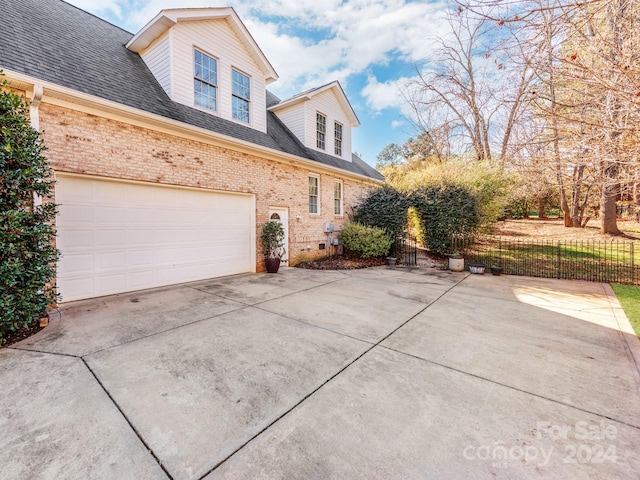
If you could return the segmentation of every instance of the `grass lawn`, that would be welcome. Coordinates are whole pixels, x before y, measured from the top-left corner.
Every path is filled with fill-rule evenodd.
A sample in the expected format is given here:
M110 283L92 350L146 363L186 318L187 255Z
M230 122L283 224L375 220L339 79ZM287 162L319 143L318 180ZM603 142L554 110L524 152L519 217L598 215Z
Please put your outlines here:
M640 287L627 285L615 284L611 284L612 287L625 313L639 338L640 338Z

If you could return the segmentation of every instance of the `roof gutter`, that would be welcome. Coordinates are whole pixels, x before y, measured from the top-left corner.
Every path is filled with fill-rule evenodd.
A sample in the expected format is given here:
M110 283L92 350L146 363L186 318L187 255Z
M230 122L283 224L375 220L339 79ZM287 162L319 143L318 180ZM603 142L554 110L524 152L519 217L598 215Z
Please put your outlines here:
M258 145L200 127L195 126L98 97L55 84L50 82L42 81L33 77L9 70L2 70L12 86L29 92L33 91L35 99L36 87L43 90L37 102L39 106L44 96L51 104L62 106L72 107L68 104L97 108L111 115L111 119L120 120L116 116L143 123L147 126L154 126L165 133L185 136L189 138L225 148L230 148L241 152L264 157L274 161L334 173L368 182L374 184L382 184L384 181L338 168L322 164L312 160ZM50 101L51 99L63 101L62 102Z

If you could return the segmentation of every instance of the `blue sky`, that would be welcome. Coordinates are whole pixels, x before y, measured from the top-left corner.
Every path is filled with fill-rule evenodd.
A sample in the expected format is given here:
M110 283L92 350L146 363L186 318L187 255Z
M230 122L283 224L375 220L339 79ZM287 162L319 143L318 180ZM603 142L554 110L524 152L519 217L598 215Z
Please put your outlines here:
M401 143L416 132L403 114L403 99L399 92L401 85L415 74L414 64L426 61L433 49L432 37L447 30L446 11L452 7L448 1L372 0L237 0L233 2L216 0L66 0L71 3L134 33L164 8L233 6L280 76L279 80L268 87L278 96L285 98L309 88L319 86L334 80L340 81L361 122L361 126L354 130L353 148L369 163L373 165L380 150L389 143Z

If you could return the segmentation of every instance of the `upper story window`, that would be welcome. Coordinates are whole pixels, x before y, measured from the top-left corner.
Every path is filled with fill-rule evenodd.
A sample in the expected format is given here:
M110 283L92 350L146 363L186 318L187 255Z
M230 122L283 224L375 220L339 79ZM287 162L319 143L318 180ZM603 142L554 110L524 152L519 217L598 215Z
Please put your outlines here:
M324 150L326 142L326 116L320 113L316 113L317 133L317 148Z
M334 214L338 216L343 215L343 185L342 181L334 181Z
M215 111L217 110L217 60L197 50L194 50L194 62L195 66L194 79L194 101L196 105Z
M309 175L309 214L319 214L319 177L315 175Z
M246 75L235 70L232 70L232 114L233 118L244 122L249 123L250 117L249 113L250 99L250 78Z
M343 129L343 125L335 121L334 130L334 149L335 155L342 156L342 151Z

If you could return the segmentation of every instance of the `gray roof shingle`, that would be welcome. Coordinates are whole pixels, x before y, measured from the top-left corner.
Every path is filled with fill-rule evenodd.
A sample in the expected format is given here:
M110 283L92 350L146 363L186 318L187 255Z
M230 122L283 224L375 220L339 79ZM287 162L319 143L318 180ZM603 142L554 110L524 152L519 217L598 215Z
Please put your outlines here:
M128 50L125 45L134 35L61 0L2 0L0 20L0 69L11 70L78 91L258 145L311 160L324 165L335 167L376 180L384 180L381 174L361 160L350 162L306 148L272 112L267 112L267 134L172 101L167 95L139 55ZM281 101L267 90L267 107Z

